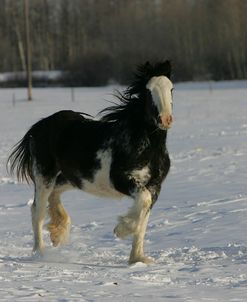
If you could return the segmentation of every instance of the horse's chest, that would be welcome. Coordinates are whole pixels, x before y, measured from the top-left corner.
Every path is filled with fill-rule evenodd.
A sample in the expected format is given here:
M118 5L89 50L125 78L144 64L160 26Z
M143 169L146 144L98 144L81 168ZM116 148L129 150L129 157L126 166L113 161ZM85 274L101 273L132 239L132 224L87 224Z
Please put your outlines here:
M103 197L106 197L119 198L123 197L123 194L117 191L112 184L110 180L110 172L112 160L111 154L110 150L101 150L99 151L98 151L96 156L96 160L99 161L99 168L94 171L93 175L92 180L88 180L84 179L82 181L82 187L84 191L89 193Z

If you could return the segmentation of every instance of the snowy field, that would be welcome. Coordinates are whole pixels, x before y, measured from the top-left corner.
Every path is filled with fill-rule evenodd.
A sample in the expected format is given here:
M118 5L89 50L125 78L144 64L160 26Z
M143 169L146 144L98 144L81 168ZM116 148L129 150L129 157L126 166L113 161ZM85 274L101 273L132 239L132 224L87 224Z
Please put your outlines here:
M148 255L154 258L156 263L150 267L143 264L127 265L130 250L131 240L122 241L114 238L113 231L118 215L126 212L131 203L127 198L121 201L102 199L77 191L68 192L63 195L63 201L72 219L71 235L69 244L62 248L51 248L47 231L45 237L47 249L43 259L32 258L32 237L30 215L30 205L33 194L33 187L20 183L6 175L5 162L11 148L24 134L31 125L39 119L61 109L70 109L87 112L93 114L108 105L107 100L112 100L113 87L91 89L87 88L75 89L73 103L70 89L34 89L34 102L25 101L26 91L22 89L0 89L0 301L129 301L172 301L176 302L221 301L247 301L247 103L247 81L238 82L222 83L178 84L174 93L174 108L175 122L168 135L168 147L172 162L171 170L151 215L146 236L146 250Z

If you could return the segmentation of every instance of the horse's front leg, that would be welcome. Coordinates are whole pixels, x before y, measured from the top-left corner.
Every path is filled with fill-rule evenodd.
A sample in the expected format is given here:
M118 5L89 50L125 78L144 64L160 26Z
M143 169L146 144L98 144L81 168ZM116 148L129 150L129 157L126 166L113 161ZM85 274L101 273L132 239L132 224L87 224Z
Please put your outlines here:
M152 198L150 192L146 189L144 189L136 194L135 195L135 199L134 204L127 214L127 215L119 217L119 222L117 226L114 231L118 237L123 238L128 235L133 234L133 240L131 254L130 252L129 264L132 264L138 262L150 263L153 262L150 258L147 258L144 254L144 239L148 220L150 213L150 209L152 205Z
M133 235L133 238L132 247L129 260L129 264L132 264L138 262L142 262L148 264L153 263L152 259L145 256L144 251L144 239L148 222L149 217L150 215L150 211L152 204L152 198L150 193L148 190L144 190L144 191L136 195L135 204L137 212L136 222L137 226L135 231Z

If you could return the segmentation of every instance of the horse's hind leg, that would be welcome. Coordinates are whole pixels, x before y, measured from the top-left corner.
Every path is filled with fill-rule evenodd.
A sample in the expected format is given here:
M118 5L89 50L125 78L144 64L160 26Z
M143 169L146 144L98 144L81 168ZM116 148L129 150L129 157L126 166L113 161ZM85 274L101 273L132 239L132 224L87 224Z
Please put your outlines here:
M35 177L34 184L35 182L35 192L34 201L31 209L32 217L32 223L34 235L34 243L33 252L35 253L42 254L43 252L44 246L42 234L42 230L45 217L46 213L46 209L48 198L51 193L53 189L53 183L47 183L42 176L37 176L39 177Z
M47 226L48 231L49 230L50 234L50 238L54 246L58 246L58 245L66 243L68 239L70 228L71 222L70 218L62 204L60 200L60 197L61 191L55 188L51 194L50 195L48 200L49 204L49 214L51 219Z

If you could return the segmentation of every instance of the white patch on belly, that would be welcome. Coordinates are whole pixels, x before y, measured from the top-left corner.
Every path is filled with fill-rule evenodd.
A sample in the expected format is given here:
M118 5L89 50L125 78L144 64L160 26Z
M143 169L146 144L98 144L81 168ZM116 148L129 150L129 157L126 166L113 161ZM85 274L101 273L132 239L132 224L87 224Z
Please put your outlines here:
M110 171L112 159L110 150L100 150L97 154L97 159L100 161L101 167L99 170L96 170L93 181L83 180L82 182L83 186L82 190L88 193L99 196L104 197L118 198L122 198L124 195L121 193L115 190L110 180Z

